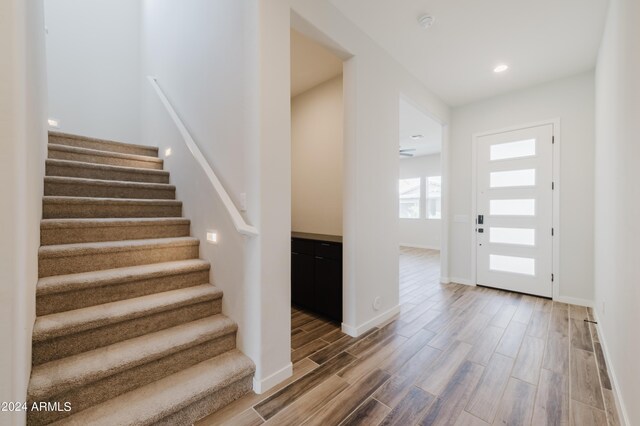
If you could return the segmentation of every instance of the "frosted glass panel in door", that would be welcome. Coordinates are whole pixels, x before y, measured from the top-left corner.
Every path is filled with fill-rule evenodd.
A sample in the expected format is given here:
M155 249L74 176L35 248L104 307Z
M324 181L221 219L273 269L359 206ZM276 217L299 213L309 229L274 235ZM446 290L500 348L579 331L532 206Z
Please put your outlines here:
M517 228L495 227L490 227L489 231L490 235L490 243L523 245L531 246L535 246L535 229Z
M500 199L498 200L490 200L489 207L490 215L497 216L535 216L535 199Z
M536 154L536 139L529 139L520 141L496 144L490 145L490 161L509 159L532 156Z
M535 275L535 259L529 258L511 256L507 256L491 254L489 257L490 263L490 270L515 273L527 275Z
M536 173L535 169L525 169L521 170L514 170L494 172L490 172L490 187L493 188L520 187L529 186L534 186L536 183Z

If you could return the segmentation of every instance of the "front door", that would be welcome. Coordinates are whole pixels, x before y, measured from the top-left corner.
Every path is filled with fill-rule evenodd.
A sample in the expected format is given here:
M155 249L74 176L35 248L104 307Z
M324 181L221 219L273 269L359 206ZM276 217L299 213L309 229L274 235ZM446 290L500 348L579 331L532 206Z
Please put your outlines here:
M549 124L477 137L476 143L476 237L476 266L477 284L546 297L552 297L552 279L553 145L553 125Z

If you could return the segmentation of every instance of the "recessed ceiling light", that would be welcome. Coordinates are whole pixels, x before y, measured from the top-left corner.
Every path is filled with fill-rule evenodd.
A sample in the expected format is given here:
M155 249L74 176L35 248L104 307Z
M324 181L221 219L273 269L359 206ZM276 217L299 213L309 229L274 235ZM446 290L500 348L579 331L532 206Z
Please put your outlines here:
M508 66L504 64L499 64L501 65L497 65L494 69L494 72L497 73L501 73L505 71L509 68Z
M431 15L427 13L420 15L417 19L417 20L419 24L423 29L427 29L431 27L433 24L435 20L435 18Z
M424 136L421 134L416 134L411 136L411 139L415 140L422 139Z

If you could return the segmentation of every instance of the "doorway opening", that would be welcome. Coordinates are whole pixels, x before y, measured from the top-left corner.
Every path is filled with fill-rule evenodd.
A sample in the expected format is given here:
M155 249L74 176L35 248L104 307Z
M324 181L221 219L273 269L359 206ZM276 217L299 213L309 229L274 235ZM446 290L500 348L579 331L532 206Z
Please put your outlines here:
M339 332L343 316L343 269L342 254L343 218L343 161L344 139L343 72L343 60L321 44L292 29L291 36L291 194L292 252L291 256L292 348L293 352L313 343L326 334Z
M441 254L444 231L443 196L443 148L444 126L405 97L401 97L399 103L399 192L398 203L400 258L400 304L407 302L407 298L418 289L439 284L441 275Z

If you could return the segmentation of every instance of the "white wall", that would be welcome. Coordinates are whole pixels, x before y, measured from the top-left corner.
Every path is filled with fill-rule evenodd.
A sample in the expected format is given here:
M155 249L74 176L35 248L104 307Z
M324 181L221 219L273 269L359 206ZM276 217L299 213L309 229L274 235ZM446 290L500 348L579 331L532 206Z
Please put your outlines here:
M343 123L344 119L342 74L292 98L291 102L292 188L292 231L332 235L342 235L343 195Z
M399 247L397 189L398 165L399 101L400 94L409 94L412 101L424 110L431 112L441 122L448 122L449 108L402 67L334 7L330 3L311 0L292 0L294 29L341 52L347 60L344 66L345 145L344 162L345 183L344 190L344 298L343 329L352 334L361 333L398 310L398 253ZM383 303L379 310L373 309L372 302L378 295ZM286 122L286 117L279 117L280 121Z
M435 154L402 159L400 161L399 177L402 179L411 178L422 178L421 218L417 219L399 219L399 238L401 247L402 246L435 249L439 250L440 246L442 223L442 219L426 219L426 177L431 176L441 176L441 154Z
M187 0L179 4L166 0L153 1L145 0L143 4L143 75L154 75L165 93L234 201L239 205L240 194L245 192L245 168L243 161L246 143L250 133L247 124L249 99L258 95L252 93L249 80L255 71L248 68L248 43L252 43L245 22L248 7L232 0L213 1L201 0ZM146 80L143 87L143 97L155 96ZM143 117L143 134L156 124ZM150 144L155 143L145 134L143 140Z
M327 2L278 0L223 1L189 0L178 3L168 0L148 0L143 3L144 73L154 74L206 157L237 203L242 192L246 193L248 221L261 232L258 237L246 241L243 254L240 246L220 244L218 250L232 250L233 254L223 260L204 251L203 256L212 261L214 282L225 290L225 312L240 323L239 345L256 363L255 390L262 391L291 374L290 353L290 261L291 193L291 172L290 47L291 7L355 56L346 63L344 108L352 114L345 122L345 162L346 200L344 220L348 223L345 239L345 329L354 335L362 332L398 309L398 254L397 175L398 96L410 92L413 101L446 123L449 109ZM164 118L147 103L157 102L145 87L144 140L151 144L156 134L151 128ZM201 208L198 196L176 181L187 214ZM224 220L207 211L224 238L231 232ZM242 271L242 281L233 271L217 265L225 261ZM371 303L376 295L382 298L382 308L375 312ZM190 165L186 162L168 166L174 173ZM193 233L199 237L201 232L203 222L194 222ZM158 144L178 143L169 135ZM227 271L228 275L215 275L218 270Z
M259 268L251 267L248 272L260 286L259 310L261 314L260 323L262 354L261 361L267 374L262 377L261 388L266 389L290 375L292 371L290 360L290 316L291 294L290 276L291 268L291 194L288 190L291 186L290 65L290 14L288 0L257 0L258 20L251 23L258 28L254 68L260 71L254 89L260 95L255 107L257 119L256 133L247 152L247 167L248 187L251 194L249 217L260 228L261 236L250 243L248 262L254 261Z
M236 230L223 204L205 174L188 149L176 127L164 107L157 98L149 96L145 101L145 113L146 121L149 125L145 132L146 140L153 141L161 147L160 155L165 161L164 166L171 174L171 183L177 187L176 198L183 202L183 216L191 220L191 235L200 239L200 257L211 262L210 282L223 290L222 311L239 323L237 343L240 349L250 352L247 334L256 325L251 323L250 312L244 303L251 298L251 294L244 281L245 240ZM206 242L206 233L210 230L217 231L218 243L214 245ZM165 148L171 148L171 156L165 157Z
M49 89L49 117L60 120L60 131L133 143L140 143L140 94L142 79L140 68L140 0L45 0L45 21L48 31L46 39Z
M0 211L0 298L0 339L2 346L0 353L0 401L25 401L31 365L31 337L35 314L35 288L37 281L37 257L43 188L44 163L46 140L46 92L43 6L41 1L8 0L0 3L0 122L0 142L2 149L0 160L0 180L5 183L2 188L3 207ZM24 413L0 412L0 425L21 425L25 423Z
M290 371L290 302L289 275L290 213L289 192L280 189L290 187L290 159L289 130L269 141L263 136L261 120L270 123L260 104L265 88L261 86L258 62L261 51L258 34L260 15L259 2L189 0L177 3L170 0L148 0L143 2L143 74L154 76L235 203L240 207L242 194L246 192L247 218L261 232L259 237L246 240L238 235L217 197L194 164L148 82L143 87L143 139L146 143L174 149L174 154L166 160L177 188L177 197L184 203L184 214L192 220L192 234L204 241L206 229L218 230L220 240L216 247L201 242L201 256L212 263L212 282L224 291L223 312L239 323L238 347L257 364L255 388L258 392L269 386L271 376L281 370ZM281 88L283 99L273 101L270 108L278 112L278 101L289 115L289 90L287 85ZM279 61L272 56L272 60L283 68L280 78L288 84L288 62L286 58ZM270 149L269 143L286 144L286 152ZM269 208L279 208L281 214L273 215ZM289 29L283 42L288 50ZM266 157L276 155L278 163ZM270 268L278 268L275 274Z
M640 4L635 0L611 0L605 30L598 58L596 77L595 234L595 305L602 339L608 354L609 371L615 381L628 425L640 425L640 363L640 341L638 329L640 322L640 271L638 243L640 239L640 192L637 187L640 180L640 145L638 141L640 130L640 30L637 23L640 18Z
M594 98L594 78L593 71L457 108L452 111L450 171L451 217L466 215L468 220L465 224L451 220L450 231L450 276L452 280L465 281L471 279L471 234L470 230L471 212L471 152L472 134L557 118L561 119L558 142L560 146L560 181L557 188L560 192L560 225L559 236L561 245L560 254L559 294L564 301L590 304L593 300L593 275L590 267L593 263L593 232Z

